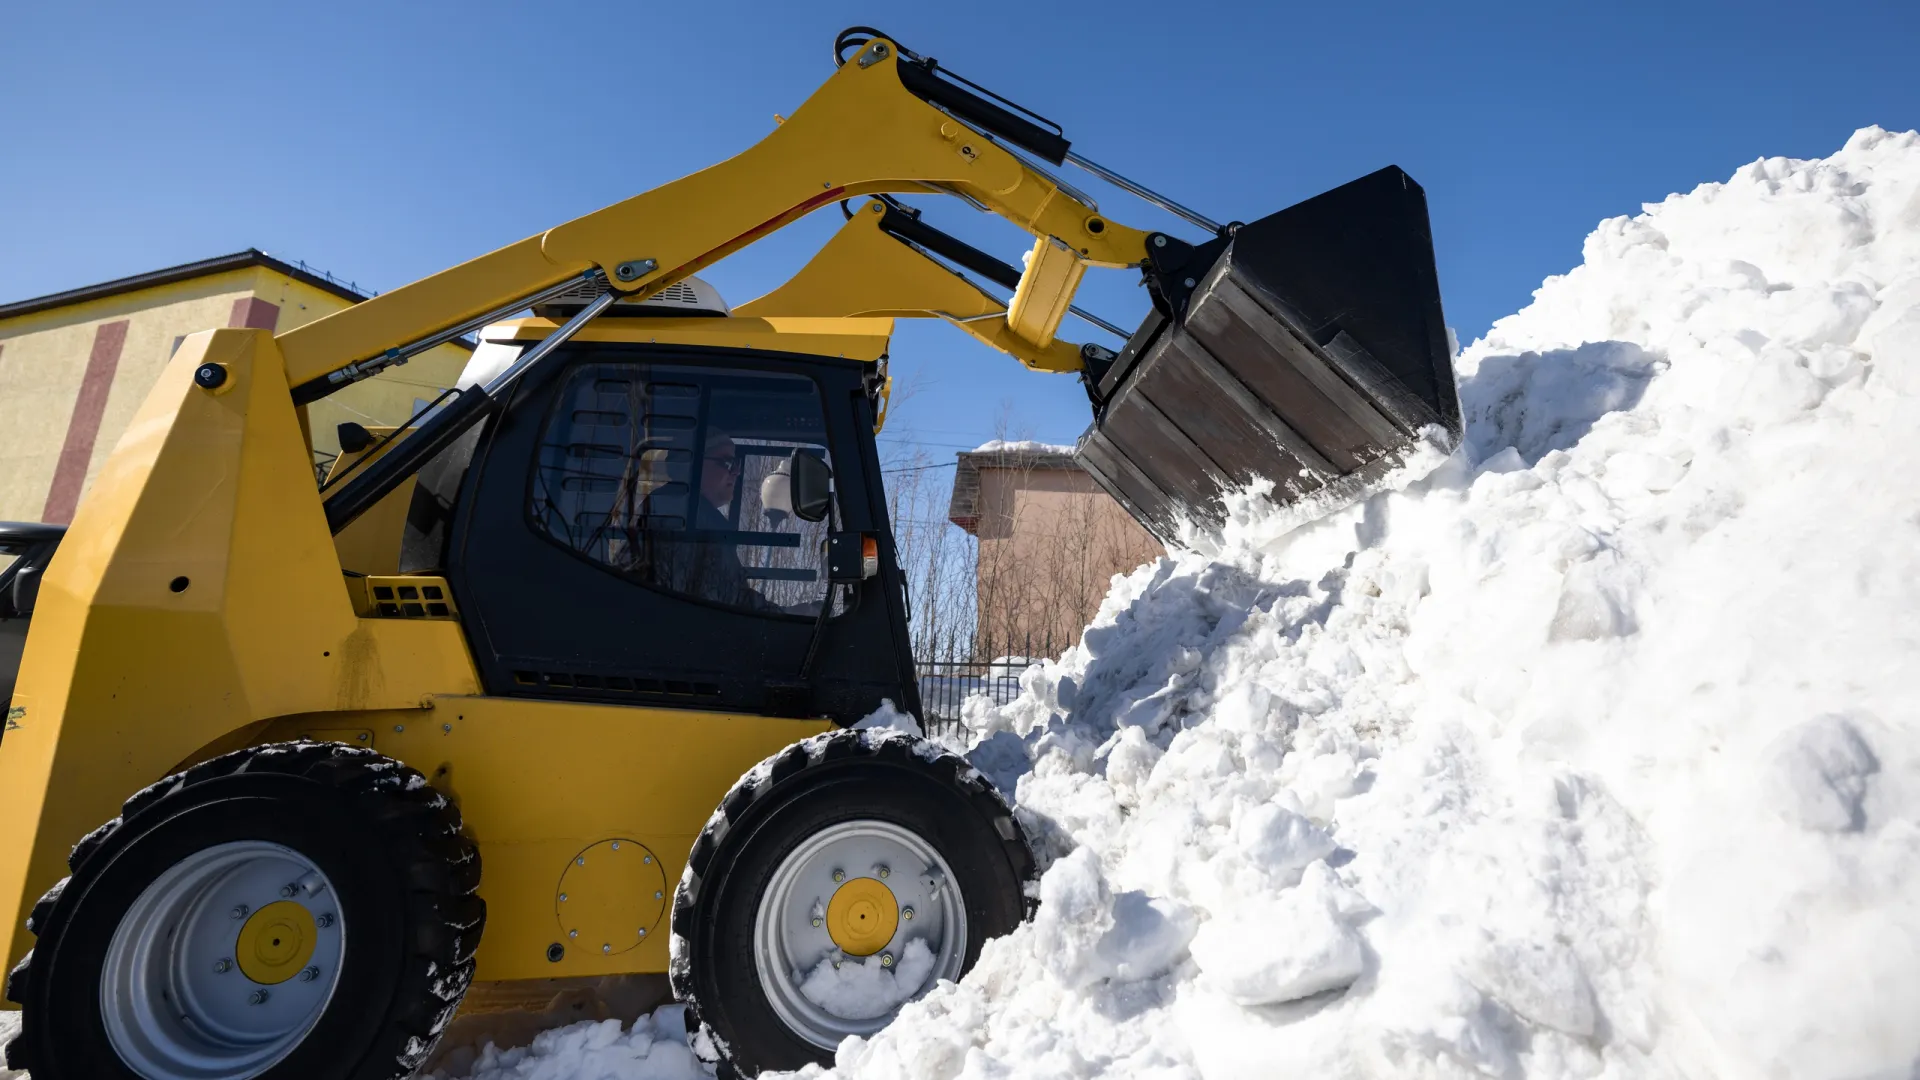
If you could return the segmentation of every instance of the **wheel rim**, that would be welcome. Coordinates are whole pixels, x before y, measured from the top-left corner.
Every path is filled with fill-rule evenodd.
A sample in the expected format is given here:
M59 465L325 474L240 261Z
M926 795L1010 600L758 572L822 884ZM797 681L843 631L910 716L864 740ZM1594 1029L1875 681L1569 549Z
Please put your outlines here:
M777 865L756 909L753 953L761 988L775 1012L790 1030L817 1047L832 1049L849 1035L869 1035L886 1025L901 1005L922 995L943 979L958 980L966 958L967 924L964 900L947 862L926 840L905 828L883 821L859 820L832 825L802 842Z
M262 841L238 841L213 846L177 862L147 887L123 916L110 944L100 982L100 1006L109 1043L130 1069L150 1080L241 1080L258 1075L287 1056L309 1034L338 985L345 928L329 880L312 861L286 846Z

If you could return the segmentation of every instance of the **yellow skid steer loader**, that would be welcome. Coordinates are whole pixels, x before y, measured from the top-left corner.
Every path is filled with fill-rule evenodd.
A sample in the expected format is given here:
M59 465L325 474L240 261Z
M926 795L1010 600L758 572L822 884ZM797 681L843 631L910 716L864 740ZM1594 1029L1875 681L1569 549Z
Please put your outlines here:
M1264 476L1280 500L1330 507L1363 494L1423 439L1450 446L1461 429L1421 189L1392 167L1250 224L1217 224L1082 158L1053 125L868 29L836 41L837 72L766 139L737 157L287 333L221 328L186 339L107 461L44 576L0 747L0 917L21 1029L5 1060L41 1080L401 1077L421 1065L472 981L668 972L703 1050L745 1074L827 1060L846 1036L869 1034L1028 915L1035 860L1009 806L960 756L901 731L852 726L889 703L912 714L920 705L874 437L884 417L893 318L940 317L1029 366L1083 379L1095 418L1077 453L1090 473L1158 534L1217 517L1220 492ZM455 336L482 336L460 385L397 430L342 429L343 454L316 492L304 405ZM810 211L840 203L847 224L795 278L768 296L731 310L694 273ZM1155 308L1119 353L1056 336L1089 266L1141 273ZM1036 238L1020 272L928 225L897 196L952 196L1011 220ZM1084 167L1194 223L1198 242L1117 223L1046 166Z

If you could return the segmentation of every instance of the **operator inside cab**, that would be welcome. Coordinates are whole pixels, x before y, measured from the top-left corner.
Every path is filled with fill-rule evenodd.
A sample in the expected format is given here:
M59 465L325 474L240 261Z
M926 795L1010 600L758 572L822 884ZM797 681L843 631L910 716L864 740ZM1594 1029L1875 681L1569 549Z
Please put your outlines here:
M659 578L674 591L729 606L758 610L782 610L751 587L740 557L740 526L732 517L740 487L741 459L734 441L727 433L715 429L707 435L699 465L699 494L696 502L692 537L665 545L659 556Z

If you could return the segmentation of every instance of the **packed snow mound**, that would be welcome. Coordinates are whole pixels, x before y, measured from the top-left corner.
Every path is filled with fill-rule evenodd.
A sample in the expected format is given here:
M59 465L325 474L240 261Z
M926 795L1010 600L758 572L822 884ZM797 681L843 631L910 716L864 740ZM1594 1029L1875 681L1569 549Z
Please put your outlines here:
M1773 159L1598 227L1583 262L1458 357L1469 445L1424 480L1309 527L1287 533L1257 491L1234 500L1225 532L1119 581L1077 649L1028 671L1011 705L973 704L974 761L1006 787L1053 856L1035 922L990 945L965 981L941 986L873 1039L842 1044L836 1071L842 1077L1910 1076L1920 1061L1920 695L1920 136L1865 129L1825 161Z
M1596 229L1583 262L1458 357L1468 443L1427 478L1300 530L1255 491L1234 498L1225 530L1117 582L1078 648L1025 672L1017 701L970 705L971 760L1010 792L1049 860L1034 921L988 946L965 980L940 985L874 1038L843 1043L833 1073L846 1078L1277 1077L1910 1077L1920 1057L1920 743L1913 682L1920 665L1920 249L1920 136L1865 129L1825 161L1770 159ZM653 1077L653 1064L607 1066L621 1033L581 1024L490 1059L475 1077Z
M625 1026L619 1019L584 1021L539 1033L528 1046L502 1050L489 1043L461 1076L474 1080L708 1080L714 1073L698 1059L688 1045L683 1005L668 1005ZM441 1080L443 1073L433 1072L424 1080Z

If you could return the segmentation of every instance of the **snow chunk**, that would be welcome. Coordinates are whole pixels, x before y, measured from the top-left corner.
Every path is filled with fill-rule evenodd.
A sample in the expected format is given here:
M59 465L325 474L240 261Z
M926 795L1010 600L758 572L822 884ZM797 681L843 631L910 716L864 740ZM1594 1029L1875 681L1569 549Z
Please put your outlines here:
M1859 831L1867 825L1863 807L1869 779L1879 770L1879 763L1856 727L1843 716L1830 715L1819 717L1784 733L1775 743L1774 774L1781 797L1781 812L1789 819L1806 828L1830 832Z
M935 958L925 942L917 938L909 940L891 968L884 967L879 954L861 958L846 957L836 968L833 957L825 957L809 972L795 973L801 992L808 1000L831 1014L850 1020L869 1019L887 1014L920 992L934 966Z
M1315 875L1299 887L1288 889L1264 904L1247 904L1202 926L1192 942L1192 953L1206 981L1239 1005L1264 1005L1282 1003L1350 985L1363 973L1365 962L1361 938L1341 917L1333 893L1334 883L1329 875Z
M710 1080L714 1072L699 1062L687 1044L683 1006L668 1005L624 1028L620 1020L584 1021L539 1033L529 1046L502 1050L488 1043L469 1069L456 1074L431 1073L424 1080Z
M4 1048L19 1034L21 1014L17 1011L0 1011L0 1080L28 1080L28 1073L7 1069L4 1065Z

